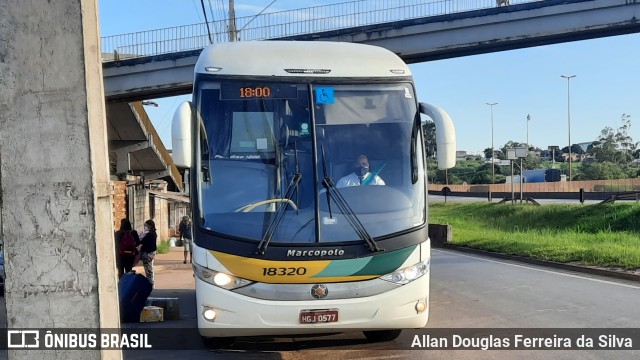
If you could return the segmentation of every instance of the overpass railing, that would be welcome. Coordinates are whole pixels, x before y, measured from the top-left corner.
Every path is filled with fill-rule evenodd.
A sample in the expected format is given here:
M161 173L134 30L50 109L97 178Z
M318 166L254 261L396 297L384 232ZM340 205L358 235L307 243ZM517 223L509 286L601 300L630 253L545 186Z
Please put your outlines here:
M236 18L236 40L261 40L324 32L385 23L485 9L498 6L498 0L361 0L349 2L276 12ZM200 49L210 44L230 41L230 36L227 19L209 22L211 38L204 23L103 37L101 43L104 61L109 61L165 54ZM541 0L509 0L511 5L543 1Z

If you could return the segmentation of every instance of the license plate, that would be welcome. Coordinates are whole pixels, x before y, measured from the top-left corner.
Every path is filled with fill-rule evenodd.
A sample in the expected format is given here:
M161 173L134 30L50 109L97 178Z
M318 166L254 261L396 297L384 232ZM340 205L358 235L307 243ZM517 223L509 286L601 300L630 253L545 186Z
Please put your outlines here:
M299 320L301 324L324 323L338 322L338 309L323 309L321 310L302 310L300 313Z

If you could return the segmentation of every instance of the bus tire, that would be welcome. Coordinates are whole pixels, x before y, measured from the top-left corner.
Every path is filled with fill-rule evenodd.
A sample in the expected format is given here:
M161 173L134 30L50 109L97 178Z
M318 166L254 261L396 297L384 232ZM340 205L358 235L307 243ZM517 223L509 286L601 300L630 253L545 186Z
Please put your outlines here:
M399 337L402 331L400 328L395 330L389 330L367 331L363 331L364 335L369 341L374 342L392 341Z
M205 346L210 349L220 349L229 347L234 343L235 339L234 337L207 337L201 336L202 341Z

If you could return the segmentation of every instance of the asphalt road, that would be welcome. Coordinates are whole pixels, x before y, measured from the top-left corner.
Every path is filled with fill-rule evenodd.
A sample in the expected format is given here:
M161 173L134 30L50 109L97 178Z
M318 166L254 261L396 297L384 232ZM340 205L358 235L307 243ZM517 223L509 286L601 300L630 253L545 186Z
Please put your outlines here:
M454 328L640 328L640 284L636 283L549 269L444 250L434 249L432 262L431 317L427 329ZM407 330L393 343L367 343L359 332L308 338L241 338L231 349L211 351L201 346L196 339L188 345L196 350L168 351L126 351L123 357L128 360L151 359L276 359L291 360L317 358L332 359L509 359L516 358L557 360L562 359L625 359L640 358L640 351L604 350L593 351L561 350L534 351L530 350L410 350L408 345L420 330ZM180 297L182 320L153 324L159 327L195 327L195 303L193 290L189 289L191 276L188 270L174 270L173 276L183 277L185 286L180 289L154 290L153 296L165 296Z

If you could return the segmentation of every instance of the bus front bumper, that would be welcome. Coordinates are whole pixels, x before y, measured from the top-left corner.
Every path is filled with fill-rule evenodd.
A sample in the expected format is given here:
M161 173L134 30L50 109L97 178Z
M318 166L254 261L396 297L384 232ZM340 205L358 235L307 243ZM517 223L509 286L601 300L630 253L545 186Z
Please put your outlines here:
M198 314L198 325L200 334L205 337L219 337L306 334L370 330L422 328L427 324L429 313L429 274L410 283L379 295L357 298L334 300L288 301L274 301L257 299L219 288L196 278L196 295ZM337 322L311 323L301 323L301 312L310 310L337 310ZM215 318L211 321L204 317L205 310L214 310ZM416 310L418 302L426 305L423 311ZM310 290L313 284L309 284Z

